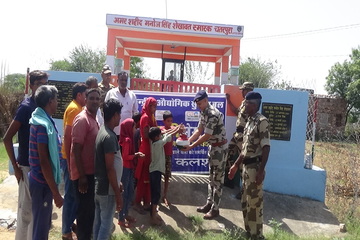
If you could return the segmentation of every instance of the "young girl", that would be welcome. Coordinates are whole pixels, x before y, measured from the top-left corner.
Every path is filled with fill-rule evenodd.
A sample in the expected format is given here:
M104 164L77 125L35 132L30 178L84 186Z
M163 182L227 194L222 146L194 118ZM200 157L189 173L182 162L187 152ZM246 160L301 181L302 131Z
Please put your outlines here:
M139 159L136 169L135 176L137 180L137 185L135 203L134 209L140 213L145 214L144 210L150 210L150 185L149 166L151 161L151 157L150 142L148 135L150 128L157 126L155 118L155 113L157 105L156 99L152 97L148 97L145 102L142 109L142 115L140 121L140 127L141 141L140 150L146 157ZM141 201L143 201L143 205L141 205Z
M119 213L118 224L123 227L130 227L130 223L136 222L136 219L127 214L130 207L132 201L134 190L134 180L133 171L135 166L134 161L135 158L145 156L140 152L135 152L134 143L134 133L136 129L136 125L133 119L129 118L123 121L120 125L120 136L119 143L122 149L123 166L122 183L124 191L123 194L123 207Z

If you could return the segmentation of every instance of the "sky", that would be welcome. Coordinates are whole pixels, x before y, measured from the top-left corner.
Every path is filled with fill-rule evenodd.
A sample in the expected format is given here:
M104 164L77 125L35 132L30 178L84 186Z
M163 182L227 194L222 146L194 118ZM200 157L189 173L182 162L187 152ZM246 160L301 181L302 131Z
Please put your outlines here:
M244 35L240 44L240 53L241 59L252 57L267 61L276 62L281 72L281 78L290 82L294 86L314 89L316 94L326 94L324 87L329 69L337 62L341 63L347 59L352 49L360 46L360 0L291 0L255 0L251 1L239 0L224 0L220 1L206 0L138 0L125 1L105 0L101 1L67 0L60 1L36 0L14 0L1 3L0 14L0 64L5 65L5 74L16 73L26 73L26 68L48 70L50 60L60 60L68 57L70 51L75 47L83 44L95 49L106 49L107 40L106 13L113 14L204 22L244 26ZM161 67L157 61L146 60L145 67L149 72L159 72Z

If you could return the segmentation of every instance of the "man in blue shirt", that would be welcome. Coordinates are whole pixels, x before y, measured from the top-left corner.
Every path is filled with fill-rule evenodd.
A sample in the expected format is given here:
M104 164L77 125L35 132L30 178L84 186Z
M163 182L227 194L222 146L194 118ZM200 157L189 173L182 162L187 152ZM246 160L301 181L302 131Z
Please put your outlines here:
M8 155L12 164L19 186L17 219L16 240L25 239L32 239L32 223L31 200L29 189L28 172L30 171L29 162L29 137L30 129L29 120L33 111L35 110L36 106L34 95L38 87L47 83L48 77L46 72L36 70L31 72L30 73L30 88L33 94L29 97L25 98L19 107L14 118L6 132L3 140ZM13 145L13 138L17 132L18 134L19 147L18 150L18 156L16 160Z

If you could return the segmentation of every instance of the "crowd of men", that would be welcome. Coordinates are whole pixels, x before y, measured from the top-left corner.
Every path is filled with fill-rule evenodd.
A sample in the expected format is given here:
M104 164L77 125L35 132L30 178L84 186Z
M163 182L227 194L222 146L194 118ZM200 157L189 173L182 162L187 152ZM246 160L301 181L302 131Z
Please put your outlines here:
M47 85L48 75L42 71L31 71L30 76L30 87L32 94L21 103L4 137L4 143L15 173L19 186L16 239L47 239L50 230L53 201L58 208L62 207L62 239L109 239L111 233L114 211L120 212L123 206L122 187L123 159L120 145L121 139L121 123L139 113L135 94L127 86L129 77L127 72L119 72L118 77L118 88L111 84L111 68L106 64L101 72L102 81L98 83L96 77L90 77L83 83L77 83L73 86L72 95L73 99L64 112L63 124L63 136L61 140L56 126L51 116L55 113L58 105L56 87ZM209 142L209 174L208 197L205 205L197 208L198 212L204 213L204 219L213 219L220 215L220 203L225 177L232 180L236 172L241 169L242 183L241 200L245 229L249 239L263 239L262 224L263 193L262 186L265 175L265 168L270 149L269 121L258 112L262 98L260 94L253 91L254 87L253 83L245 82L240 88L243 94L244 100L238 108L231 102L229 94L227 100L237 117L235 133L228 146L224 124L225 120L221 112L209 103L207 94L203 89L196 94L194 100L201 114L198 126L189 139L190 145L181 150L187 151L205 142ZM156 106L156 99L154 105L149 101L147 108L150 112L144 107L147 122L153 122ZM18 157L15 156L12 139L18 133L19 148ZM64 197L59 192L58 187L62 175L64 182ZM151 160L150 145L148 151L143 149L145 159ZM147 142L155 142L162 138L159 134ZM151 209L152 216L157 215L157 209ZM150 123L146 128L156 127L156 121L153 127ZM144 188L139 180L139 189ZM143 139L143 130L140 130Z

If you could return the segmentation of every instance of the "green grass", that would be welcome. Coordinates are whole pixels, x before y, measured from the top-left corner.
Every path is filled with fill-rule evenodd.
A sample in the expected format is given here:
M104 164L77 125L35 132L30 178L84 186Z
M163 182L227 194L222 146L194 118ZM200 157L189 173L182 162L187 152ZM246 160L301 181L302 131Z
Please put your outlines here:
M8 156L4 145L3 142L0 142L0 171L7 171L8 169Z
M2 141L0 141L0 184L8 175L8 156L4 145Z

